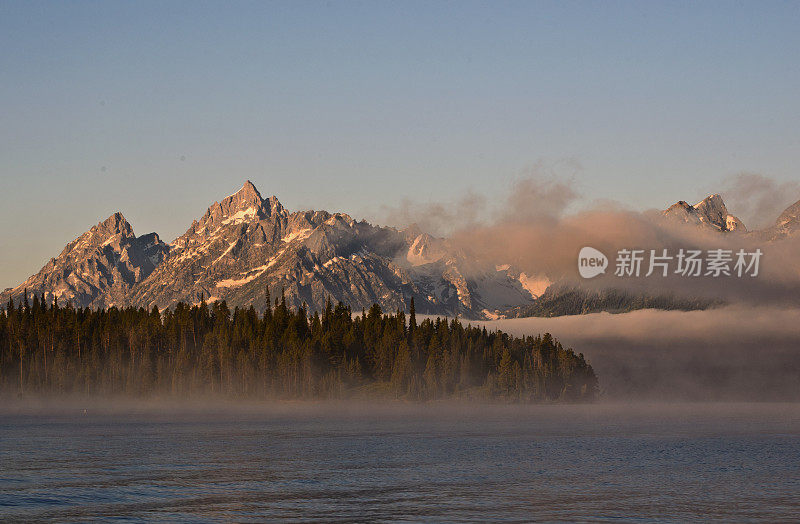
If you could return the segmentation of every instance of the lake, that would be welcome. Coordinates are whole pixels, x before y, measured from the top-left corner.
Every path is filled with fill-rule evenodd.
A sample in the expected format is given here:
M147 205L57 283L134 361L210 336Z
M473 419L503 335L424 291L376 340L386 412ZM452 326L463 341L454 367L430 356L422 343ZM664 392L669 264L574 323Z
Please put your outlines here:
M673 521L702 520L775 522L796 519L800 511L800 404L613 404L524 406L459 404L257 403L129 403L71 403L8 405L0 409L0 515L5 520L75 520L242 521L297 519L311 521L483 521L490 520Z

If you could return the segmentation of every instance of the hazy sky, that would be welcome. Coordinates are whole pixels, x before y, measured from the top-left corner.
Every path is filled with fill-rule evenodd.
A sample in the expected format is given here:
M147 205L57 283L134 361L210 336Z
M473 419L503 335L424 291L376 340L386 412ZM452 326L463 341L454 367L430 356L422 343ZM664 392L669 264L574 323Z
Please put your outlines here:
M662 207L679 199L695 200L716 189L723 178L745 171L764 174L783 182L796 180L800 157L800 2L423 2L219 2L20 2L0 2L0 288L17 284L58 253L64 244L116 210L122 211L139 234L155 231L170 242L211 204L251 179L265 196L275 193L288 208L323 208L369 217L405 198L446 201L468 190L497 196L537 164L573 180L584 198L615 198L641 208Z

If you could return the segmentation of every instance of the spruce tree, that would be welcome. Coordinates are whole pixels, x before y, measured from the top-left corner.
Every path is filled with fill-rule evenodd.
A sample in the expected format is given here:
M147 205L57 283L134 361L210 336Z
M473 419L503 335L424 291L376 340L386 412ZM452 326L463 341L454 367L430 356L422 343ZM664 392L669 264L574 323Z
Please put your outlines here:
M414 297L412 296L410 300L409 323L409 331L410 335L417 327L416 318L416 314Z

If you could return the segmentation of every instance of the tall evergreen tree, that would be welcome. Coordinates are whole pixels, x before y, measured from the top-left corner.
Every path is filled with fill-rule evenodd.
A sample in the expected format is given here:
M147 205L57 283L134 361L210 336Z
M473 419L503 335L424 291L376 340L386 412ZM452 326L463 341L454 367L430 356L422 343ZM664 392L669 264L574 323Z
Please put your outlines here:
M268 398L324 398L359 394L366 387L396 398L425 399L459 396L531 401L593 399L597 392L597 379L583 355L564 348L550 335L518 338L502 333L463 325L457 320L427 319L417 325L412 304L407 330L403 311L386 314L376 305L356 316L347 305L327 303L324 313L309 315L306 305L289 310L284 294L260 317L253 307L230 310L224 301L207 305L203 296L199 305L177 304L173 309L114 308L94 310L60 306L54 298L49 308L45 296L34 294L32 306L24 300L19 304L9 303L0 317L0 394L159 395L217 395Z
M409 332L411 333L415 330L417 326L416 319L416 314L414 298L412 296L410 300L409 323Z

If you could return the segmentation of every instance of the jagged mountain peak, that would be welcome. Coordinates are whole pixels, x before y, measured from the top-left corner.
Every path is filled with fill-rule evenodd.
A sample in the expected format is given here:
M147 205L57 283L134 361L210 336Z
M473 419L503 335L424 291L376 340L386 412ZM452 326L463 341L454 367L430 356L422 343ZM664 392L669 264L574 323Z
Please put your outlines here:
M208 210L207 215L221 215L226 216L230 214L251 209L255 211L260 210L265 207L264 201L256 187L248 179L238 191L211 205Z
M722 196L718 193L709 194L709 195L695 205L695 207L699 206L704 203L715 205L725 206Z
M666 209L664 212L665 215L669 215L676 214L681 212L692 213L694 210L694 206L683 200L680 200Z
M223 200L223 203L229 203L234 205L239 209L245 208L252 205L255 206L261 206L263 202L261 195L255 186L250 180L246 180L242 187L235 193Z
M104 233L110 235L122 234L125 237L130 237L134 236L133 228L130 224L124 217L121 212L115 212L106 219L89 230L89 233L96 232Z
M701 221L704 217L709 222L716 225L721 225L725 223L728 213L726 206L722 198L719 194L712 194L707 197L693 206L701 215Z
M276 196L272 194L268 199L264 200L264 204L268 204L268 208L270 211L271 215L281 214L286 212L284 208Z
M746 228L741 220L733 215L729 214L721 194L713 193L694 205L689 204L685 201L681 200L666 209L663 213L667 217L691 224L710 227L720 231L732 231L745 232Z
M219 204L224 207L228 207L233 211L241 211L251 208L262 209L268 214L272 214L283 211L284 209L277 196L273 195L265 199L261 195L257 188L250 180L246 180L242 187L235 193L222 200Z
M135 238L133 228L120 212L115 212L105 220L100 222L66 245L60 256L61 256L75 249L85 250L112 244L117 247L122 243Z
M52 258L40 271L15 288L5 291L0 298L4 300L17 299L27 291L38 294L43 293L48 297L68 300L79 306L106 306L123 301L131 287L146 278L163 260L169 249L154 232L137 238L131 225L119 211L91 228L68 244L56 258Z
M120 230L123 229L128 229L132 228L121 212L117 211L111 215L104 221L103 221L98 224L106 227L113 228Z
M235 225L245 222L256 222L267 218L276 219L284 219L289 215L275 195L265 200L251 181L247 180L239 190L221 200L210 205L205 214L198 220L194 220L191 226L183 235L172 242L173 245L185 245L188 239L198 236L202 237L212 234L221 227Z

